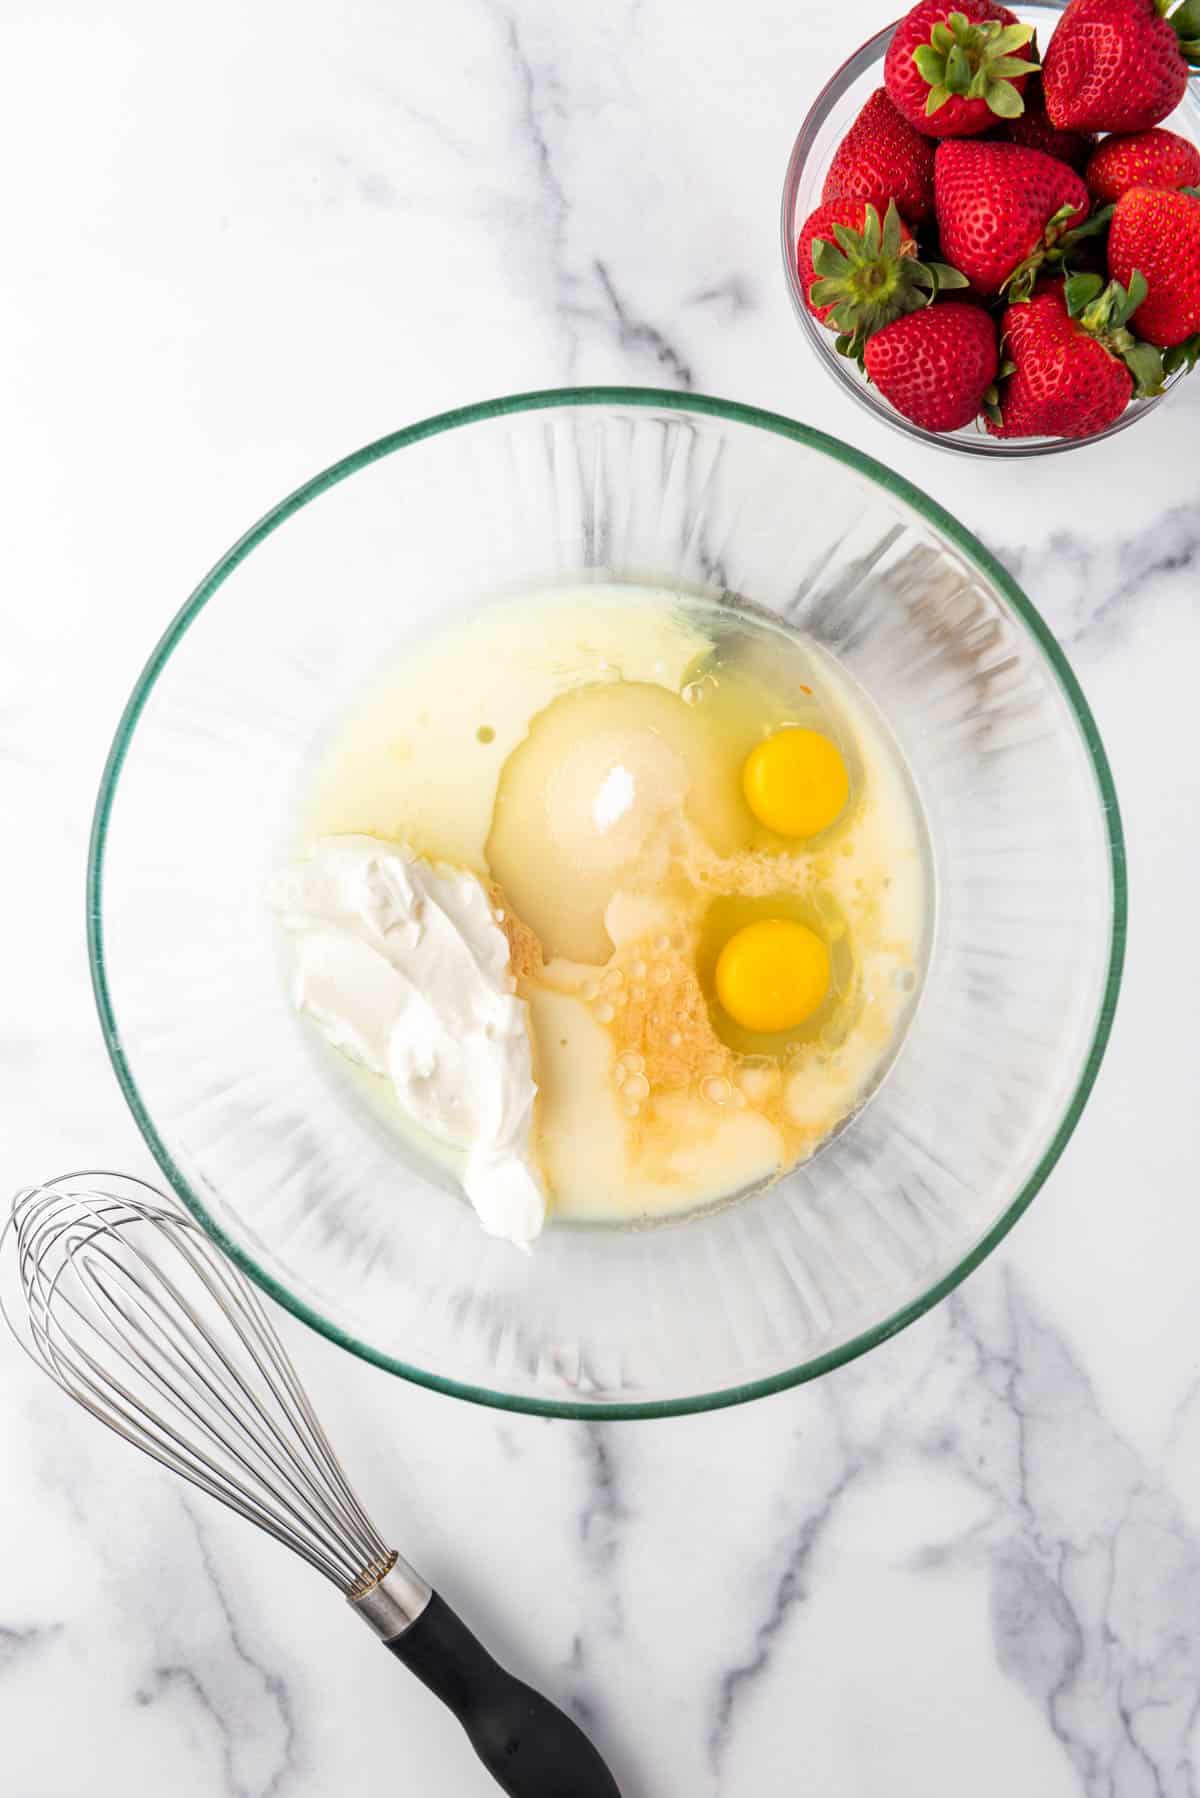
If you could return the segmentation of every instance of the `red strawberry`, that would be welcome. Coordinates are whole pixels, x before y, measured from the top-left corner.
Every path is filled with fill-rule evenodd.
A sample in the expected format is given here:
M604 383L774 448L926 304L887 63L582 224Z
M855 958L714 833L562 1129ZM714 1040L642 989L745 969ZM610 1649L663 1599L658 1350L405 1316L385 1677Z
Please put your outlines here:
M899 113L882 87L871 95L834 154L822 191L823 203L846 197L874 203L882 216L893 197L901 215L910 225L918 225L933 212L933 144Z
M935 204L942 248L949 261L962 271L978 292L991 296L1008 287L1013 297L1025 296L1046 253L1065 232L1086 220L1090 201L1083 180L1062 162L1039 151L1011 144L982 141L942 143L935 156Z
M1034 77L1026 91L1024 113L1002 124L995 135L1002 140L1038 150L1068 164L1082 174L1096 140L1089 134L1058 130L1050 121L1046 111L1039 78Z
M1029 73L1036 69L1031 43L1034 29L1021 25L1013 13L993 0L922 0L897 24L886 55L884 73L887 93L899 111L918 129L936 137L975 135L991 127L998 117L1012 118L1022 111L1022 90Z
M1188 83L1188 60L1200 60L1200 10L1193 0L1185 0L1172 20L1164 17L1172 0L1070 0L1050 41L1045 58L1043 80L1047 110L1052 123L1060 129L1130 133L1147 129L1162 121L1182 99Z
M1115 202L1129 189L1135 186L1175 189L1200 184L1200 151L1189 140L1170 131L1155 128L1125 136L1113 136L1103 141L1090 159L1085 174L1087 185L1097 200L1107 203Z
M1176 346L1200 330L1200 198L1172 190L1135 187L1118 199L1107 238L1109 271L1128 286L1136 269L1144 276L1148 291L1135 316L1138 333L1149 342L1164 347Z
M814 247L819 241L838 246L836 234L838 227L862 235L867 218L869 203L852 197L844 197L824 203L808 217L801 229L797 249L797 265L808 308L823 324L833 311L836 301L832 299L823 304L813 303L810 290L821 278L814 264ZM900 257L916 257L916 241L908 227L900 224Z
M798 241L797 264L807 306L817 318L839 333L839 348L856 358L870 333L929 302L941 288L966 285L964 277L940 264L919 262L915 239L901 220L894 202L889 203L882 221L874 204L846 197L820 206L805 222Z
M1041 285L1029 301L1008 306L1000 325L1006 361L999 401L988 408L987 429L998 437L1047 436L1083 438L1105 429L1119 417L1135 392L1146 394L1161 390L1161 365L1156 353L1134 340L1124 325L1139 295L1111 285L1104 290L1102 277L1087 275ZM1073 286L1071 310L1066 295Z
M985 394L995 380L998 364L996 328L989 314L976 306L948 301L902 317L873 334L866 343L864 361L867 374L898 412L928 431L955 431L979 415Z

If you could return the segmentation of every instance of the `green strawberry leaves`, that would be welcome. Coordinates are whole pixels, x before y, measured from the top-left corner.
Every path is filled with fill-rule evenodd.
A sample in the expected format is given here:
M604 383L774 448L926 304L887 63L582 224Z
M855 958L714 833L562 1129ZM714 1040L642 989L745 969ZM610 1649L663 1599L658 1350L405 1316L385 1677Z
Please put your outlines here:
M1014 268L1003 285L1002 292L1010 303L1025 302L1031 297L1038 279L1048 264L1060 263L1069 247L1075 242L1091 234L1093 221L1089 219L1071 231L1065 228L1077 209L1066 203L1049 220L1044 229L1041 244Z
M1064 298L1069 316L1076 318L1100 295L1105 285L1103 277L1096 273L1088 272L1069 275L1064 283Z
M1137 397L1145 398L1161 394L1164 390L1164 368L1162 354L1155 346L1140 340L1136 340L1120 353L1134 380L1134 390Z
M932 116L954 96L983 100L998 118L1015 118L1025 111L1022 96L1012 82L1035 71L1041 65L1014 54L1033 40L1033 27L1003 24L994 20L975 24L959 11L932 25L929 42L913 49L913 60L930 89L926 102L926 116ZM1200 0L1185 0L1185 5L1200 4Z
M995 426L1002 426L1003 418L1001 406L1000 383L1016 372L1016 364L1006 350L1002 338L1001 347L1001 356L995 381L985 390L982 401L982 410Z
M1064 299L1070 316L1080 318L1088 330L1096 334L1122 329L1147 295L1147 282L1139 269L1132 272L1128 290L1115 280L1107 284L1099 273L1089 272L1069 275L1064 285Z
M1131 274L1128 289L1124 288L1118 281L1112 281L1085 308L1082 317L1087 329L1114 331L1123 328L1147 295L1149 285L1140 270L1134 269Z
M1162 361L1164 373L1170 375L1181 369L1185 372L1191 372L1200 360L1200 331L1190 338L1184 340L1168 349L1163 355Z
M1006 78L988 83L982 96L986 101L991 112L998 117L1005 119L1011 119L1022 115L1024 111L1024 101L1018 90Z
M1115 280L1106 283L1098 273L1071 274L1064 283L1064 299L1069 315L1112 354L1123 361L1132 376L1137 397L1151 397L1162 392L1166 369L1162 354L1156 347L1136 338L1128 328L1128 323L1149 290L1140 270L1133 270L1127 288Z
M1135 337L1127 327L1148 292L1147 282L1140 270L1133 269L1127 290L1114 280L1106 286L1103 276L1093 272L1068 272L1064 284L1064 299L1069 316L1079 319L1082 325L1123 359L1133 376L1138 397L1145 397L1162 392L1165 379L1179 371L1190 373L1200 361L1200 333L1164 351ZM1107 226L1113 210L1111 206L1100 209L1087 223L1061 240L1060 248Z
M826 321L837 333L837 351L861 364L867 338L877 329L903 315L931 303L939 292L968 285L966 277L947 264L918 261L915 244L904 240L900 217L893 200L881 220L877 207L867 205L861 231L838 223L833 228L833 239L814 238L810 253L816 278L809 290L809 300L818 308L830 307Z
M1180 51L1189 62L1200 66L1200 0L1183 0L1183 4L1170 14L1169 21L1179 40Z
M1101 235L1108 230L1116 205L1111 203L1097 208L1085 221L1059 236L1057 248L1065 255L1077 244L1093 237Z

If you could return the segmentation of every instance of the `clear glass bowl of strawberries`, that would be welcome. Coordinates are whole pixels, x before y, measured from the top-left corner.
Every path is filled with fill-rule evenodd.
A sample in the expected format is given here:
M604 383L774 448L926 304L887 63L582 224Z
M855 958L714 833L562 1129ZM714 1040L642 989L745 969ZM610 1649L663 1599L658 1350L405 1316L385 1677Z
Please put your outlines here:
M1189 77L1200 71L1200 0L1042 0L1010 9L992 0L921 0L905 17L864 44L826 84L799 132L789 161L782 209L782 254L801 328L833 377L874 414L912 437L968 454L1027 455L1063 451L1126 429L1200 362L1200 97Z

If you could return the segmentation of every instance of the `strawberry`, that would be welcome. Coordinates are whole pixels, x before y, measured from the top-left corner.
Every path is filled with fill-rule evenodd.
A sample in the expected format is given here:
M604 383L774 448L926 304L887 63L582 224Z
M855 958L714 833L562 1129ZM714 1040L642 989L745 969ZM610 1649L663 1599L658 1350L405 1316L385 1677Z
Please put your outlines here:
M871 335L863 353L866 372L882 393L901 414L928 431L954 431L966 425L979 414L985 396L997 375L998 355L995 324L988 313L977 306L947 301L900 318Z
M1047 111L1053 124L1060 129L1128 133L1146 130L1163 120L1183 98L1188 82L1188 60L1200 61L1200 0L1186 0L1169 20L1165 16L1173 0L1069 0L1046 51L1043 80Z
M1200 185L1200 151L1189 140L1170 131L1155 128L1125 136L1115 136L1105 139L1092 155L1085 171L1085 180L1094 197L1104 203L1115 203L1130 187L1177 188Z
M1018 117L1004 122L995 133L999 139L1037 150L1054 157L1082 173L1096 141L1090 134L1058 130L1050 121L1046 111L1039 77L1034 77L1026 91L1024 111Z
M918 261L916 240L900 218L894 201L889 202L882 223L876 206L861 200L844 198L821 205L805 222L797 246L797 266L809 311L839 333L838 349L857 358L868 335L892 320L929 303L941 288L966 285L964 277L943 265Z
M1037 68L1031 47L1033 28L1021 25L1011 11L991 0L922 0L897 24L886 55L883 75L889 98L911 124L936 138L975 135L989 128L999 117L1012 118L1023 108L1022 92L1027 76Z
M898 112L882 87L871 95L834 154L821 194L824 202L847 197L874 203L882 216L893 197L903 220L914 226L924 221L933 211L933 167L934 145Z
M1042 152L1011 144L982 141L941 143L935 156L935 206L943 252L981 294L994 295L1007 288L1011 298L1025 297L1046 255L1068 231L1086 220L1089 202L1084 181L1066 164Z
M1108 265L1115 278L1129 285L1135 268L1146 278L1147 294L1135 315L1138 333L1151 343L1168 348L1181 344L1200 330L1200 198L1184 192L1135 186L1119 198L1113 215L1108 238Z
M1136 282L1128 292L1114 283L1104 290L1102 276L1085 275L1040 285L1030 300L1008 306L1000 326L1006 360L1000 372L1006 376L997 402L987 408L986 428L997 437L1050 436L1075 438L1093 435L1115 422L1135 394L1144 395L1161 390L1161 363L1155 351L1135 340L1125 326L1145 284Z

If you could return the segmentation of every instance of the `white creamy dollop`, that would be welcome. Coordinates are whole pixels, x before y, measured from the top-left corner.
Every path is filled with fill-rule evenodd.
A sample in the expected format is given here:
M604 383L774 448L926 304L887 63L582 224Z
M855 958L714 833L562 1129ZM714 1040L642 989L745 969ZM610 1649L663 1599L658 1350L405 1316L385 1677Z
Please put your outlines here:
M318 839L309 858L279 876L272 896L284 925L298 939L294 1000L337 1049L390 1080L402 1110L427 1133L465 1153L464 1188L486 1231L526 1247L542 1229L546 1198L532 1149L533 1106L536 1096L527 1005L515 995L509 948L482 883L466 870L429 864L407 849L361 835Z

